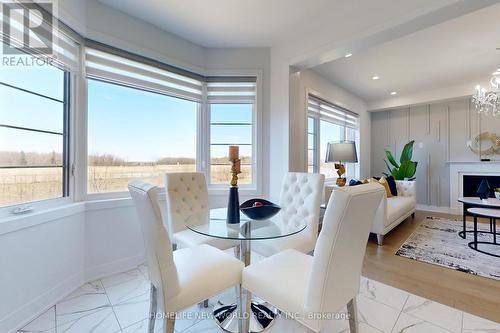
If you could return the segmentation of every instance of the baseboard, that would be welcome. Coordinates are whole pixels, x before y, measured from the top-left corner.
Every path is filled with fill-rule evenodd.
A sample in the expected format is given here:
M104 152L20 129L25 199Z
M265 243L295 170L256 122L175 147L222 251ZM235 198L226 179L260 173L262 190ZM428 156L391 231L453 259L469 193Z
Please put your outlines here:
M442 213L454 215L460 215L459 209L450 207L439 206L435 206L418 204L417 205L416 209L420 211L434 212L438 213Z
M142 254L141 255L135 256L125 258L108 263L103 264L99 265L86 269L85 274L85 281L87 282L91 281L105 277L128 270L132 269L136 267L145 262L145 258Z
M80 272L68 278L35 298L28 303L11 312L0 321L0 332L14 333L36 318L83 284L85 283L83 278L84 274ZM28 317L27 314L35 314Z
M14 333L36 318L65 297L85 283L134 268L143 263L145 259L143 255L121 259L113 262L100 265L90 268L83 272L78 273L66 279L51 289L36 297L32 301L13 311L0 321L0 332ZM26 314L35 314L27 317Z

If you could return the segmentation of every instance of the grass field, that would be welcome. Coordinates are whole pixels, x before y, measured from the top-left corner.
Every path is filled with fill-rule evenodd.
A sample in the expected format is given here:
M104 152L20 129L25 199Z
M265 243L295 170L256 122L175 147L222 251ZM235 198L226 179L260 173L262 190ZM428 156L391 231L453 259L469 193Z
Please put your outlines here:
M4 206L23 202L27 202L60 197L62 196L62 168L34 168L32 169L0 169L0 206ZM145 166L90 166L88 172L88 193L100 193L126 191L128 182L133 179L140 179L163 187L165 173L174 172L195 172L195 164L188 165L167 165ZM211 167L211 182L217 184L229 184L230 176L230 165L216 165ZM242 166L242 172L239 176L241 185L251 183L251 166Z

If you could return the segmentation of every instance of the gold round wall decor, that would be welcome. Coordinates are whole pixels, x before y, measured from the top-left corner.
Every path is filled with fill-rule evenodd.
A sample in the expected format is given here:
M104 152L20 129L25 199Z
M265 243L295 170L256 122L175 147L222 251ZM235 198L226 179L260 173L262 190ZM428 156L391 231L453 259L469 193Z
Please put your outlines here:
M494 133L487 132L483 132L475 138L469 148L475 153L481 155L491 155L500 154L500 136ZM490 144L483 148L483 142L489 142Z

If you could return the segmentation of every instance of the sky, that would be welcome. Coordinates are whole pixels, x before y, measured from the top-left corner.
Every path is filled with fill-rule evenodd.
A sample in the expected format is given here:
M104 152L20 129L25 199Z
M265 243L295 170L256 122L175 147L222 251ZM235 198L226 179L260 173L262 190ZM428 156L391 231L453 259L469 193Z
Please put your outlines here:
M88 80L88 154L111 154L129 161L149 162L164 157L196 157L198 103L93 80ZM63 132L63 106L61 102L43 98L5 86L0 85L0 124L4 124L57 132ZM49 66L41 67L0 67L0 82L20 87L59 100L63 100L64 72ZM0 127L0 151L13 151L62 152L62 135L38 133ZM212 143L229 144L244 144L251 143L252 125L225 126L220 124L211 126ZM251 123L252 119L252 105L226 105L218 104L211 107L211 122ZM211 146L211 155L218 157L227 156L227 146ZM242 155L251 155L251 148L242 146L240 150Z

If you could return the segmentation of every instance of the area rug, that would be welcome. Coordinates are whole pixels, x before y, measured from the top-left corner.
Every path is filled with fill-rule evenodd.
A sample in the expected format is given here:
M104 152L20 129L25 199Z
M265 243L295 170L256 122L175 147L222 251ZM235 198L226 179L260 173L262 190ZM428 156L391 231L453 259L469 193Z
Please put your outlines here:
M466 240L458 236L458 232L462 230L462 221L431 217L427 217L404 243L396 253L396 255L424 262L446 267L471 274L498 280L500 280L500 258L498 258L475 251L468 247L468 242L473 241L473 234L468 232ZM491 241L491 235L488 234L478 233L478 240L484 240ZM489 246L488 250L500 255L500 247ZM489 230L489 224L481 225L477 226L479 230ZM468 231L473 228L473 223L467 222Z

